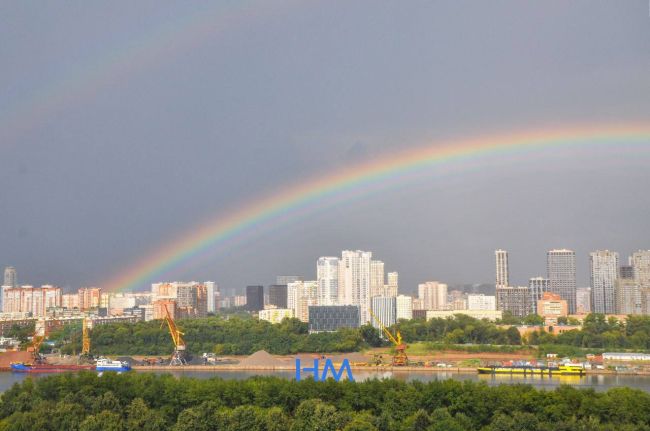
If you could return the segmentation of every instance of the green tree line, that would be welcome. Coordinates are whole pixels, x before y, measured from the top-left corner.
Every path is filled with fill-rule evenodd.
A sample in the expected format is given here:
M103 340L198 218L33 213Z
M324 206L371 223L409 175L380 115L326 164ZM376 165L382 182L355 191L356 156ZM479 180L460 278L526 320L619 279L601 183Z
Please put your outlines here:
M0 401L0 430L79 431L133 431L137 430L210 431L335 431L453 431L470 430L493 431L566 431L573 430L596 431L650 431L650 394L630 388L615 388L605 392L563 386L552 391L536 389L528 385L504 385L493 387L480 383L447 380L424 383L392 380L371 380L362 382L336 381L316 382L310 379L299 381L270 377L258 377L240 381L214 378L203 380L145 373L103 374L84 372L77 374L65 374L36 379L29 378L5 392Z

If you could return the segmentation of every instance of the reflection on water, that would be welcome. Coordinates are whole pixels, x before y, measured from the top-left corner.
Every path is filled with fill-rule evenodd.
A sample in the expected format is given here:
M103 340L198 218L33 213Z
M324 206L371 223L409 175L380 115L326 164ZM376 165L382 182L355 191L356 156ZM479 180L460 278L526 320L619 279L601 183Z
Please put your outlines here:
M489 385L510 384L528 384L543 389L552 389L562 385L569 385L582 388L593 388L600 391L615 387L626 386L650 392L650 377L639 376L609 375L565 376L552 376L495 375L483 374L447 372L423 372L353 370L355 381L361 381L369 379L377 379L394 378L399 380L410 381L416 380L426 382L431 381L452 379L464 381L481 381ZM295 378L295 373L291 371L182 371L177 369L172 371L154 371L159 374L171 374L178 377L189 377L203 379L214 377L239 380L255 376L274 376L289 379ZM29 374L5 372L0 372L0 391L5 391L15 383L24 380ZM39 378L45 375L33 374L32 377ZM308 377L303 375L303 379Z

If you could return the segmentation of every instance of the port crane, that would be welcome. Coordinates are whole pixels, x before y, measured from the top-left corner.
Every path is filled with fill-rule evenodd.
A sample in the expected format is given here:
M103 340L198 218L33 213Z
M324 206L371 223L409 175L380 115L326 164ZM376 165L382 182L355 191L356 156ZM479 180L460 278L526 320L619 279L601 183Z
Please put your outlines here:
M92 360L92 356L90 353L91 341L90 339L88 317L84 317L82 321L82 348L80 356L80 360Z
M185 334L180 331L173 320L166 304L164 304L165 312L164 322L161 324L161 328L166 322L175 347L171 358L170 365L175 366L186 365L187 363L185 359L186 345L181 336Z
M395 366L408 366L408 358L406 353L407 345L403 342L401 334L397 329L395 336L385 327L378 317L374 314L372 310L369 310L370 314L374 319L388 339L394 344L395 352L393 356L392 365Z

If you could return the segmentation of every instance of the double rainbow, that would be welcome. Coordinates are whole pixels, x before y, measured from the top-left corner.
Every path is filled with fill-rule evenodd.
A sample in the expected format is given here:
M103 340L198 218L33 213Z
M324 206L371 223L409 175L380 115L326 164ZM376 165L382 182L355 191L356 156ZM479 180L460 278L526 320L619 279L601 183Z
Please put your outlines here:
M619 145L631 145L645 154L650 150L650 124L627 124L623 125L609 125L533 131L523 133L435 143L422 147L407 150L368 162L346 167L336 172L288 187L262 199L258 199L210 222L191 230L138 263L101 286L108 291L122 291L142 289L164 273L201 256L237 237L275 220L293 221L299 218L320 202L350 191L361 190L378 182L391 182L412 173L424 173L441 165L479 162L487 156L520 152L532 153L548 149L562 150L567 148L591 146L595 149L602 146L614 149Z

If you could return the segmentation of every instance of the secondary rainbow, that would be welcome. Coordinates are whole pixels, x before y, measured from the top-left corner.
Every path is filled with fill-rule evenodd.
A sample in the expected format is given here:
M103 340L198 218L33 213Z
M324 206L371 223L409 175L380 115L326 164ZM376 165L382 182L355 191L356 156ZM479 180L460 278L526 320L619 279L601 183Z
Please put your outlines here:
M108 291L124 291L143 288L166 272L228 242L254 228L260 227L275 220L295 220L317 207L318 203L349 191L363 192L364 188L384 182L395 182L411 173L420 172L444 164L462 164L493 155L588 146L614 148L618 145L631 145L645 153L650 150L650 124L617 124L532 131L505 135L439 142L389 155L372 161L347 167L334 173L303 182L296 186L283 189L267 197L258 199L208 223L191 230L145 258L128 270L120 272L118 276L102 285Z

